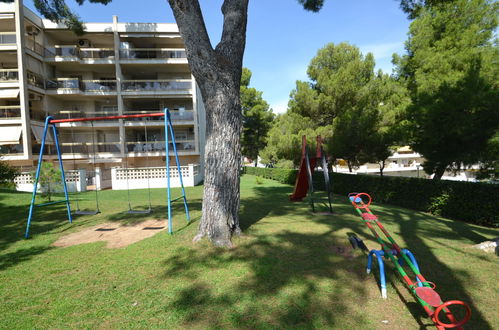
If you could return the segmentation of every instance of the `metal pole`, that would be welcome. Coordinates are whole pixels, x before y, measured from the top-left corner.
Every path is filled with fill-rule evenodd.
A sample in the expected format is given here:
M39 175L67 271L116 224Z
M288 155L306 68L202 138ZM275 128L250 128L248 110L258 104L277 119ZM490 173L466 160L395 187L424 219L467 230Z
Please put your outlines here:
M169 150L168 127L168 108L164 108L164 120L165 140L166 162L167 187L167 196L168 218L168 227L169 234L173 234L172 228L171 207L171 203L170 180L170 173L169 154Z
M61 173L61 174L63 185L64 192L66 201L69 223L72 223L72 219L71 210L69 199L66 182L64 170L60 148L59 143L57 130L55 124L53 124L52 127L53 128L54 140L56 147Z
M38 161L33 190L30 206L28 218L26 230L25 234L25 238L29 238L29 233L32 216L33 216L34 206L36 199L36 195L41 167L41 166L43 159L43 153L45 145L45 141L48 127L50 121L52 117L48 116L49 117L46 117L43 135L42 138L42 142L40 151Z
M168 109L166 109L167 117L170 130L171 134L174 152L175 157L181 185L182 193L186 215L187 220L188 222L190 221L190 217L187 202L182 176L181 167L179 162L174 133L173 127L171 122L170 113Z

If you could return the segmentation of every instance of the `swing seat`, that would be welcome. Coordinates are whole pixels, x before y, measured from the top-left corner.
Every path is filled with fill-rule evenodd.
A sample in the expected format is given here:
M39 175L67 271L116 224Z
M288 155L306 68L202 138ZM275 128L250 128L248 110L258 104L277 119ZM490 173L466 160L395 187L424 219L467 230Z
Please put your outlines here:
M421 299L431 306L436 307L440 306L442 303L441 299L438 293L433 289L429 287L417 287L415 290L416 295Z
M133 210L131 209L126 212L129 214L148 214L152 213L152 209L142 210Z
M368 213L362 213L362 218L365 220L376 220L379 218L376 215Z
M98 210L78 210L73 213L76 215L95 215L100 213L100 211Z

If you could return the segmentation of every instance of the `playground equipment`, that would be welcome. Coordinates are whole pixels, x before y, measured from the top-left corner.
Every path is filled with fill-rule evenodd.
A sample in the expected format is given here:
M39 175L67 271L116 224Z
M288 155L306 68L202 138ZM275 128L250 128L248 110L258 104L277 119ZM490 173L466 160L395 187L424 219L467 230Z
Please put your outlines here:
M368 257L367 274L371 272L372 259L373 255L376 256L380 270L380 281L382 293L382 297L386 299L386 287L383 257L388 258L393 264L418 302L420 303L434 324L438 329L453 328L462 329L462 326L470 319L471 313L470 307L465 303L458 300L442 301L438 293L434 290L436 286L435 284L426 280L420 272L419 267L413 254L408 249L401 249L375 215L369 209L372 199L367 193L350 193L348 197L354 207L381 246L381 250L370 250ZM464 306L465 312L464 316L459 322L448 307L453 305L459 305ZM408 265L410 269L415 275L416 282L412 281L403 268L404 264ZM442 310L450 323L445 323L439 318ZM388 241L379 236L376 230L375 225L381 230L388 240Z
M164 117L164 129L165 137L167 190L168 216L168 230L171 235L173 233L171 213L171 203L183 198L187 222L190 218L187 202L176 145L174 131L169 110L165 107L164 112L143 114L125 115L95 117L60 119L54 119L50 116L46 117L34 183L26 229L25 238L29 238L30 227L35 208L55 204L66 203L69 224L73 222L70 202L61 153L58 132L56 124L60 123L81 122L89 122L107 120L113 120L135 118L160 117ZM41 168L49 126L52 126L52 130L61 174L62 183L65 199L46 203L36 204L36 197ZM170 178L169 135L171 138L182 191L182 196L172 200L171 197ZM129 199L129 213L141 213L143 212L131 209ZM96 198L97 208L97 212L85 213L86 214L95 214L99 212L98 205L98 201ZM95 140L93 143L94 163L96 150L95 145ZM151 210L149 196L149 209L147 213ZM125 150L125 157L129 151Z
M294 191L289 197L290 200L294 202L303 200L307 195L307 191L309 194L309 202L314 213L315 211L315 202L322 201L327 201L329 210L332 214L332 192L327 165L326 157L322 145L322 137L317 136L316 156L312 158L309 157L307 144L305 135L302 138L302 147L300 167L295 183ZM324 182L327 195L327 199L319 199L314 196L315 189L313 182L313 174L318 163L322 167L322 171L324 176Z

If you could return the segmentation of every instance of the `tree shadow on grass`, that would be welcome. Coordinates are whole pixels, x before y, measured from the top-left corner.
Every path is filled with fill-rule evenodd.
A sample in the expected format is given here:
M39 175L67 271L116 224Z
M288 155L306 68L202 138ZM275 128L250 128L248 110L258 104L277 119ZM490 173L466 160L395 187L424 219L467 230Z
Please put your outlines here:
M335 232L348 226L350 230L360 230L362 224L358 222L338 223L330 216L313 215L305 203L290 203L287 196L291 187L284 186L258 187L253 188L254 196L241 198L240 224L243 231L252 233L235 240L238 248L229 250L216 249L208 245L206 249L184 249L164 259L164 279L187 282L164 310L173 311L181 315L180 325L185 327L288 328L303 328L334 327L347 314L352 324L368 324L368 319L361 313L352 312L352 300L357 307L364 302L366 294L363 282L366 277L363 258L338 254L337 247L350 247L346 236ZM308 225L309 221L325 225L311 231ZM268 232L265 225L274 225L277 231ZM208 272L209 276L199 278L198 274ZM348 280L348 288L343 287ZM282 222L283 215L287 223Z
M14 251L7 250L10 246L19 241L25 240L25 233L29 207L25 202L32 195L20 192L2 189L0 192L0 198L2 201L0 205L0 270L8 268L17 264L28 260L37 255L41 254L50 249L49 247L39 246L22 247ZM50 231L57 227L67 223L67 215L65 206L59 205L53 205L42 208L35 209L36 221L32 221L31 231L36 233ZM15 205L9 204L5 201L7 198L7 194L16 196L14 200L19 204Z
M38 247L33 247L21 249L16 250L15 252L0 254L0 271L4 270L19 263L25 262L25 261L29 260L35 256L43 253L53 248L49 247L44 247L36 246Z
M167 258L164 262L165 270L164 279L179 278L191 280L165 309L182 314L181 325L186 326L256 328L269 327L288 328L292 327L309 328L334 326L350 307L342 304L343 300L352 300L351 291L355 291L356 300L360 304L364 297L364 289L360 281L366 276L356 271L355 262L332 253L332 247L343 243L328 233L320 234L303 234L292 232L284 232L270 236L260 235L250 242L241 244L238 249L227 251L209 249L204 252L187 251ZM215 277L193 280L198 272L212 269ZM337 285L344 278L349 278L354 289L345 291ZM365 324L365 318L360 314L349 315L355 324ZM230 282L220 286L214 285L218 276L228 276L224 281ZM236 270L227 274L226 270L232 268ZM329 279L336 279L336 285Z

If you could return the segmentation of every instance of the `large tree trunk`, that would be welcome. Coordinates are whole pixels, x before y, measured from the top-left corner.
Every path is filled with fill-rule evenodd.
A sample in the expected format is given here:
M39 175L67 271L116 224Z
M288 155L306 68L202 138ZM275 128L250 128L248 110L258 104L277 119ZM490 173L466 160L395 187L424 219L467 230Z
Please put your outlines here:
M383 173L385 166L385 160L379 162L380 172L380 176L383 177Z
M194 240L196 241L207 235L216 246L232 246L231 241L232 234L240 232L238 215L240 198L239 179L239 173L241 164L240 137L242 122L239 94L239 87L234 86L210 85L200 87L205 90L205 106L207 110L207 130L205 156L205 165L204 196L202 210L202 216L198 234Z
M440 180L442 177L444 173L447 166L440 165L436 167L434 175L433 180Z
M239 189L240 151L240 138L242 122L239 93L246 34L248 0L224 0L222 7L224 18L222 37L215 49L211 45L198 0L168 0L172 9L185 44L186 52L191 70L200 88L206 111L206 134L204 195L201 220L198 233L193 241L197 241L206 235L215 245L230 247L232 234L240 232L238 214L240 199Z

